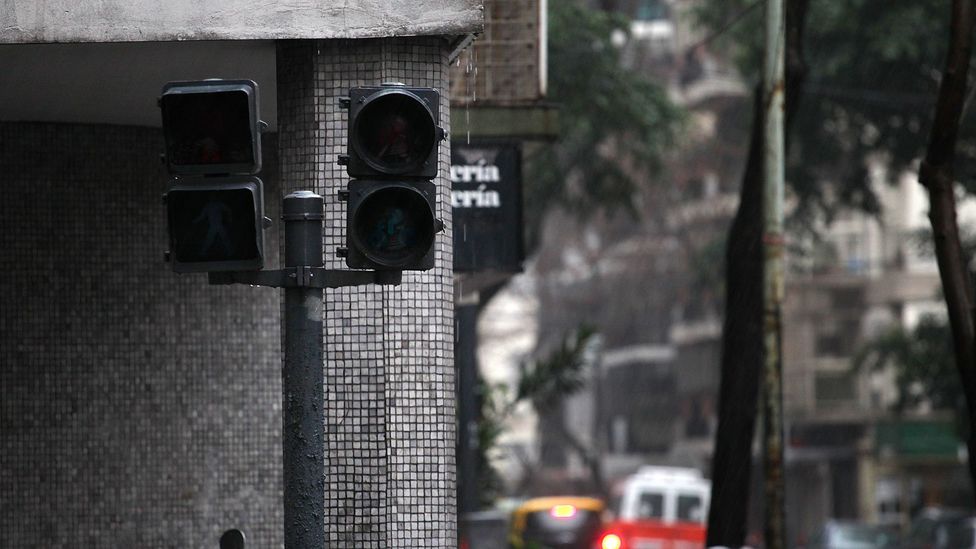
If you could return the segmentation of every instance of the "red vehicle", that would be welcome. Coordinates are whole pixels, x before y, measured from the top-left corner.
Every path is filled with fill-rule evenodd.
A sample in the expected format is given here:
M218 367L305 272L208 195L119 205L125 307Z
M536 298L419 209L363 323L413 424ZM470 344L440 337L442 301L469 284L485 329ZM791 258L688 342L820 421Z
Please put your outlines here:
M624 482L615 518L606 525L598 538L594 549L690 549L703 547L706 537L706 523L710 494L710 482L695 469L671 467L645 467Z

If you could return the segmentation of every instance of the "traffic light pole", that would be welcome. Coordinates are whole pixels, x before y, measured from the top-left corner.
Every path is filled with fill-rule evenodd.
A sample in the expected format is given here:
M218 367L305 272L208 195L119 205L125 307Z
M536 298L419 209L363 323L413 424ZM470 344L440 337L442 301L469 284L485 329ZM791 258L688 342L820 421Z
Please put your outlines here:
M401 271L344 271L323 269L323 197L309 191L296 191L285 197L282 206L285 235L284 268L280 270L209 272L209 284L244 284L285 288L282 384L284 523L285 549L301 549L325 547L324 519L325 515L324 416L323 289L370 284L399 285L401 280Z
M299 549L325 547L324 530L324 400L323 367L323 289L305 286L285 288L284 331L284 360L282 372L282 430L285 539L285 549ZM284 198L282 207L285 230L285 268L323 267L322 231L323 217L323 198L309 191L297 191Z

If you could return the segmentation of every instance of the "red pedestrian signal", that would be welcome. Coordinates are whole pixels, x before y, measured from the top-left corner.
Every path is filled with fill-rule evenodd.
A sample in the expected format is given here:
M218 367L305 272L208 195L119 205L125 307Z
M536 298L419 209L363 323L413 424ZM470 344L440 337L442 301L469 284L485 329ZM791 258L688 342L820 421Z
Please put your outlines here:
M261 169L261 131L264 125L258 118L258 85L250 80L214 80L170 82L164 86L159 101L166 149L165 158L167 169L175 176L166 195L169 242L169 258L176 273L259 270L263 268L263 230L264 226L263 183L253 175Z
M161 110L166 148L165 157L168 170L175 175L254 174L261 169L260 124L257 113L258 97L257 84L249 80L207 80L192 82L172 82L165 85L159 103Z

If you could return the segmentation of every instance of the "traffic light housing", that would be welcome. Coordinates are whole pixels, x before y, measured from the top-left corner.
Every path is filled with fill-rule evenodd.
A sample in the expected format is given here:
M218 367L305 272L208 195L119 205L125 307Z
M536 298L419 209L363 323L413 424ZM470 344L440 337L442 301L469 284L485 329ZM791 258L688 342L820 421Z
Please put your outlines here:
M262 182L254 177L228 177L215 181L175 182L165 195L169 233L170 259L174 271L179 273L254 270L263 269L263 226L264 222Z
M434 264L434 237L444 226L436 216L436 187L431 180L437 176L439 147L446 134L438 124L440 96L436 89L409 87L399 84L385 84L380 86L351 88L345 105L349 107L347 155L340 156L339 163L347 165L347 172L352 178L344 195L347 201L346 263L350 268L384 270L430 270Z
M174 271L178 273L259 270L263 268L263 232L264 226L263 183L253 175L261 170L261 131L266 125L259 120L258 86L254 81L209 79L201 81L178 81L165 84L158 102L161 111L165 150L164 159L167 170L174 176L165 197L170 248L167 255Z
M258 85L250 80L214 80L166 83L159 100L165 140L165 162L170 173L177 175L256 174L261 170L261 143L260 134L263 124L258 117Z
M428 270L434 266L433 244L435 235L441 228L441 222L436 219L435 202L436 188L431 181L407 182L364 180L352 180L349 185L349 194L347 206L347 240L349 244L346 260L350 268L387 270Z
M438 169L437 161L438 144L445 136L443 129L438 126L439 114L439 92L430 88L410 88L393 83L377 87L365 87L351 88L349 96L348 173L352 178L360 178L397 176L431 179L436 177Z

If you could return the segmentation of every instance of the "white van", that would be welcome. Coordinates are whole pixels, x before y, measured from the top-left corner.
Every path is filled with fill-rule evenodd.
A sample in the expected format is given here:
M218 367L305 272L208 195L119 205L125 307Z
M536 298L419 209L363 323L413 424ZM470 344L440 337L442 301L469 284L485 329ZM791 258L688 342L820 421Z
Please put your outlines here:
M601 549L643 548L668 549L681 549L700 548L704 545L711 486L698 470L690 468L649 466L644 467L623 482L616 512L617 516L606 527L596 546Z
M654 466L641 467L638 472L625 481L620 503L619 518L626 520L636 520L653 519L669 524L677 522L706 524L711 486L697 469L689 468Z

